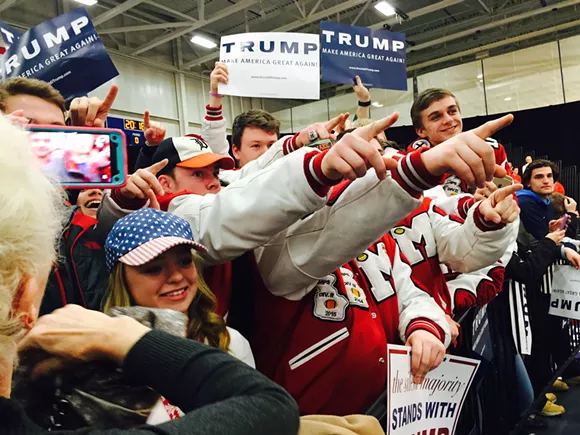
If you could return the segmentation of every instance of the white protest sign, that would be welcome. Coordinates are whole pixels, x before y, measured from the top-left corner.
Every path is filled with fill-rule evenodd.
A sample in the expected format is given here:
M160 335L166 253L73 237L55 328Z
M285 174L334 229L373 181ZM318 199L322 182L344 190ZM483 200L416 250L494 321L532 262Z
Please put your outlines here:
M562 317L576 319L580 320L580 271L569 265L557 265L555 269L552 282L551 298L549 314Z
M388 355L388 397L387 401L388 411L388 435L453 435L464 400L478 368L480 361L450 355L446 355L440 366L427 374L422 384L414 384L410 369L410 347L389 344L387 349Z
M246 33L234 35L222 36L220 44L220 62L227 63L229 79L227 85L219 84L219 92L226 95L269 98L308 99L319 99L320 77L319 54L319 35L295 33Z

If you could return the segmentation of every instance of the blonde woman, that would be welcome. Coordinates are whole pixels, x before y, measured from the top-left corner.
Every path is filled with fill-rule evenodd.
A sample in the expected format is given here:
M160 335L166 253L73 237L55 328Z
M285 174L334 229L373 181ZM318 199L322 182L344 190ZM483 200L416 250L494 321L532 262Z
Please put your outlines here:
M110 273L110 281L103 308L105 312L115 307L124 307L134 305L146 307L172 309L186 314L189 319L186 338L202 342L229 353L255 368L255 363L248 341L237 331L227 327L223 318L215 313L216 305L216 298L203 279L199 259L194 252L205 252L205 247L195 242L190 225L183 219L167 212L147 208L128 215L116 223L107 238L105 245L107 267ZM167 415L172 418L179 416L179 411L162 398L163 407L160 403L153 411L148 422L154 424L167 420Z
M150 330L132 319L125 317L113 318L71 304L37 320L38 310L51 266L56 257L56 242L60 235L63 199L60 189L52 185L40 171L24 131L14 126L0 115L0 273L0 434L48 435L49 431L36 426L26 415L21 406L10 399L13 368L17 359L16 349L41 348L54 356L85 361L96 359L109 359L120 365L133 380L150 386L187 412L184 417L155 428L145 426L128 430L117 430L118 434L149 435L162 433L183 434L279 434L292 435L297 433L299 421L297 406L288 393L249 367L226 354L199 343ZM96 435L112 432L93 428L90 433ZM65 433L86 433L87 429Z

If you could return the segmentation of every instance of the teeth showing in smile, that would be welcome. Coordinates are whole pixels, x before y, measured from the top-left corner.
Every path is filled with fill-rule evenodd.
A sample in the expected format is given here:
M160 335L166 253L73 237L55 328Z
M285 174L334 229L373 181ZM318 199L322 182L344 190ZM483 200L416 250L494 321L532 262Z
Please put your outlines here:
M178 290L163 294L162 296L177 296L182 294L185 293L186 289L180 289Z

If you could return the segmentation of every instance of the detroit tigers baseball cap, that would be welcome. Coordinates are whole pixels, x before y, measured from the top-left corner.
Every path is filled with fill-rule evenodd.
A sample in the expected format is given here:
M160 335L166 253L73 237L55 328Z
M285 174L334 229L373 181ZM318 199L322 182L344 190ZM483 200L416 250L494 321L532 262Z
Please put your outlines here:
M156 163L168 158L168 164L158 174L165 174L173 170L176 166L188 168L202 168L214 164L218 164L221 169L233 169L235 165L234 160L228 156L213 153L205 140L199 135L190 134L184 137L167 138L158 145L152 159L152 163Z
M152 260L173 247L180 245L190 245L194 249L201 252L208 252L205 247L195 241L191 227L187 221L170 213L154 209L146 208L137 211L128 215L116 222L106 240L105 245L106 266L110 274L117 262L132 266L140 266Z

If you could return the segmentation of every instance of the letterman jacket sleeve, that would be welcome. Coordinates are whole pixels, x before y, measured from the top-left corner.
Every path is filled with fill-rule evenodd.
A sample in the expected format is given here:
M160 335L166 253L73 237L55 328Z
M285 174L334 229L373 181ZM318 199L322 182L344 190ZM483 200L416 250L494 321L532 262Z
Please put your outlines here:
M200 134L210 147L214 154L229 155L230 146L227 139L226 122L225 118L223 117L222 106L214 107L207 105L206 108L206 114L202 121L201 130Z
M441 340L446 347L450 346L451 340L450 328L444 312L430 295L415 284L411 274L412 270L402 255L397 244L393 263L392 274L397 294L399 310L399 333L401 339L404 343L411 333L419 329L427 330Z
M255 160L249 162L241 168L236 170L221 170L219 176L220 180L225 181L228 185L242 178L252 175L269 166L286 155L296 150L296 145L295 141L297 134L293 136L286 136L280 139L276 142L263 154Z
M428 212L437 245L437 251L440 262L447 265L455 271L464 273L474 271L494 264L505 252L508 247L513 241L513 223L508 225L503 224L499 225L485 221L479 209L479 204L468 209L467 218L464 223L459 219L450 216L432 202Z
M326 207L295 224L284 233L272 239L264 246L254 251L255 256L261 276L268 289L277 296L302 297L313 288L317 281L363 252L375 241L383 236L393 226L418 206L421 201L421 189L427 189L439 183L439 178L430 176L423 165L419 152L409 154L400 160L398 169L383 181L379 180L372 169L365 176L352 182L344 182L334 187ZM422 178L416 180L413 171Z
M184 195L175 197L169 204L168 211L188 220L199 242L208 248L208 252L204 256L210 265L226 262L267 243L273 236L286 229L294 223L324 206L329 189L333 182L322 175L321 163L325 153L305 149L296 152L283 159L277 161L263 170L239 180L225 188L216 195Z
M504 264L497 260L493 265L479 270L468 273L454 273L448 270L445 273L445 265L442 266L451 298L452 304L452 310L460 313L471 307L476 305L481 307L491 302L502 289L505 271Z

